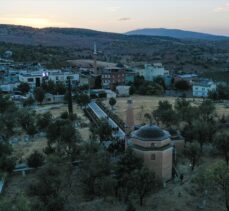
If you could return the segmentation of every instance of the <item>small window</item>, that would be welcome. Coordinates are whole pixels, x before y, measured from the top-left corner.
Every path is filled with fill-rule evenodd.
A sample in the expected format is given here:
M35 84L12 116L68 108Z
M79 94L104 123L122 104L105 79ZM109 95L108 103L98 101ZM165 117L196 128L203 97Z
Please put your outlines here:
M151 154L151 160L155 160L156 158L155 154Z
M28 78L28 82L33 82L35 80L32 78Z
M155 147L155 143L151 143L151 147L154 148Z

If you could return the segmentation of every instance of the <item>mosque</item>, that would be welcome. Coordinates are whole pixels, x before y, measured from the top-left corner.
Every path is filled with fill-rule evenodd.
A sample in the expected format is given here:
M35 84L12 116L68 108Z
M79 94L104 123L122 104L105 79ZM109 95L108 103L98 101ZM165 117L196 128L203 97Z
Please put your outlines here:
M126 143L126 148L131 147L137 156L143 159L145 166L151 170L155 174L155 178L161 181L167 181L172 178L172 174L173 166L175 162L176 158L176 154L182 153L184 146L184 138L175 130L166 131L159 127L153 124L144 125L137 128L134 123L134 117L132 104L132 100L128 100L128 107L126 113L126 128L127 132Z

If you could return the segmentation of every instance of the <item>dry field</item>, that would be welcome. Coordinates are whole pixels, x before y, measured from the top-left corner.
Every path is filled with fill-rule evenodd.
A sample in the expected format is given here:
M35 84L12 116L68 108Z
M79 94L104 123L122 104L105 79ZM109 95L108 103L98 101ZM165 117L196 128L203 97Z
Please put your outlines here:
M150 113L158 107L159 100L160 101L168 100L171 104L175 105L174 104L176 99L175 97L167 97L147 96L142 96L134 95L136 96L131 96L131 98L133 102L134 115L135 119L135 124L140 124L145 122L144 114L146 113ZM114 112L125 122L126 121L126 117L127 101L129 98L116 98L117 102L114 108ZM229 105L228 107L224 104L220 103L222 104L217 103L216 106L216 110L219 115L229 115ZM195 105L199 105L201 103L202 99L195 99L195 101L191 104ZM108 101L106 99L105 104L109 107L110 107ZM189 100L193 101L192 97Z

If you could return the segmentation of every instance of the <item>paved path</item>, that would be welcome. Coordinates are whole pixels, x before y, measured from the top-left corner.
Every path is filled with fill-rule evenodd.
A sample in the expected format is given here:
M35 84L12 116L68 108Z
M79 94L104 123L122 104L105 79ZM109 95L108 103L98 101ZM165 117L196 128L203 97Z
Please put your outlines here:
M95 103L97 102L92 101L92 102L88 104L88 105L99 119L108 119L108 121L109 125L113 128L119 128L119 130L117 132L113 133L113 136L116 137L123 139L125 138L125 133L112 119L108 117L106 113Z

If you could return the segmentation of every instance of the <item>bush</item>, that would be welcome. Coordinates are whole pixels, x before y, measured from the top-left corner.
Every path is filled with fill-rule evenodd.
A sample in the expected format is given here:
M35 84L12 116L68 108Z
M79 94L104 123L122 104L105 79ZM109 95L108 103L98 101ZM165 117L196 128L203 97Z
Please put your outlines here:
M35 151L28 157L27 162L28 166L33 168L37 168L43 165L44 161L44 157L43 154L42 154L37 151Z

